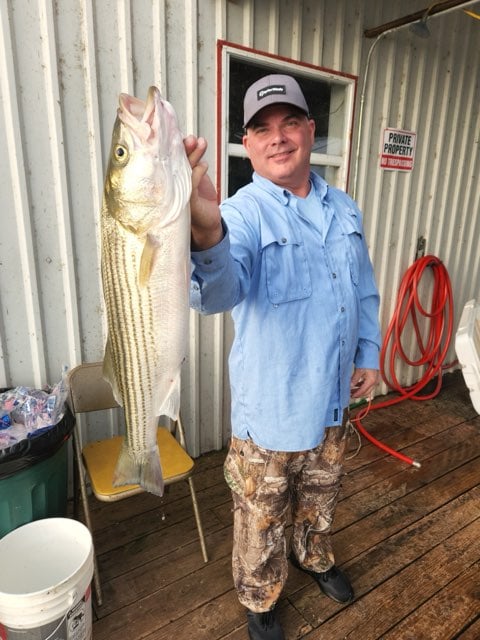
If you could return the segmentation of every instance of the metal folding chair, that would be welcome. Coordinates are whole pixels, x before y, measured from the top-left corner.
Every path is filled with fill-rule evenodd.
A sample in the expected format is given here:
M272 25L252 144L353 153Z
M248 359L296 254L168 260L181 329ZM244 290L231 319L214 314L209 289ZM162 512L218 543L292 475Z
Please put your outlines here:
M114 502L140 493L145 490L138 485L113 486L112 481L115 467L124 436L117 436L88 443L82 447L82 441L79 421L77 419L73 435L74 457L78 473L80 493L86 524L93 536L87 491L86 474L89 479L92 492L99 501ZM194 513L204 562L208 562L205 540L192 476L195 461L187 454L183 427L180 417L174 424L179 440L165 427L158 427L157 440L161 456L161 464L165 486L186 479L189 485ZM115 408L119 406L114 398L110 385L102 378L103 362L81 364L70 371L68 375L69 383L69 404L74 415L90 412ZM102 605L102 594L97 559L95 553L94 564L94 584L98 603ZM75 500L77 500L78 490L75 490Z

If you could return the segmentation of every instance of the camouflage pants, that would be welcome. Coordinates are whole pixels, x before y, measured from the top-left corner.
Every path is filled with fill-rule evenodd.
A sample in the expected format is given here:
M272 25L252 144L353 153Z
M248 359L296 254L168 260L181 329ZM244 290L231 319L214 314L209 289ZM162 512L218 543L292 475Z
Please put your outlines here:
M234 525L232 563L234 583L240 602L249 609L258 612L269 610L277 602L287 577L287 560L285 530L289 513L293 523L292 549L301 564L309 569L322 572L328 570L334 563L330 532L338 495L346 445L348 427L327 427L324 441L314 449L295 453L270 451L257 446L252 441L233 438L224 466L225 479L232 491L234 506Z

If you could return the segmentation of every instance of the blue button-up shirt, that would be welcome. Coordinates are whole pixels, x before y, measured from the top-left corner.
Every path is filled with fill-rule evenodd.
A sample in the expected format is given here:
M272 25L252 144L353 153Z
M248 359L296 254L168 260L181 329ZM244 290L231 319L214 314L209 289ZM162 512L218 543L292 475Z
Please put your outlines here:
M349 403L352 367L378 369L380 334L378 319L379 298L364 236L361 213L352 199L345 193L329 186L322 178L312 173L310 194L305 198L299 198L255 173L250 183L220 205L226 233L223 240L211 249L192 253L191 306L205 314L231 310L235 328L235 335L229 359L232 407L232 432L241 440L251 437L256 444L269 450L300 451L315 447L322 441L325 427L341 424L343 411Z

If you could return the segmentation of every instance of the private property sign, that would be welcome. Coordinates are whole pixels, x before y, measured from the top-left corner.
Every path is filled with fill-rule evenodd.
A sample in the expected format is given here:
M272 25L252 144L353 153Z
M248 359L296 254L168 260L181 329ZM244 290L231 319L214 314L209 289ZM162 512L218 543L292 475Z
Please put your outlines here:
M416 137L416 133L387 127L384 131L380 165L382 169L404 171L411 171L413 168L415 152Z

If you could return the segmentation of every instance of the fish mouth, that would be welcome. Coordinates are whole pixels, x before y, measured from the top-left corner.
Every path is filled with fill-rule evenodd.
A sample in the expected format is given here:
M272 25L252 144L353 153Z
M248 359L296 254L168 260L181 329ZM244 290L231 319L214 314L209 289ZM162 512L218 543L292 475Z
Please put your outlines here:
M149 147L156 147L160 152L160 156L168 156L167 151L171 143L171 132L176 121L173 109L169 103L163 99L158 88L150 85L145 101L121 92L119 99L119 107L117 113L119 119L132 135L136 146Z

